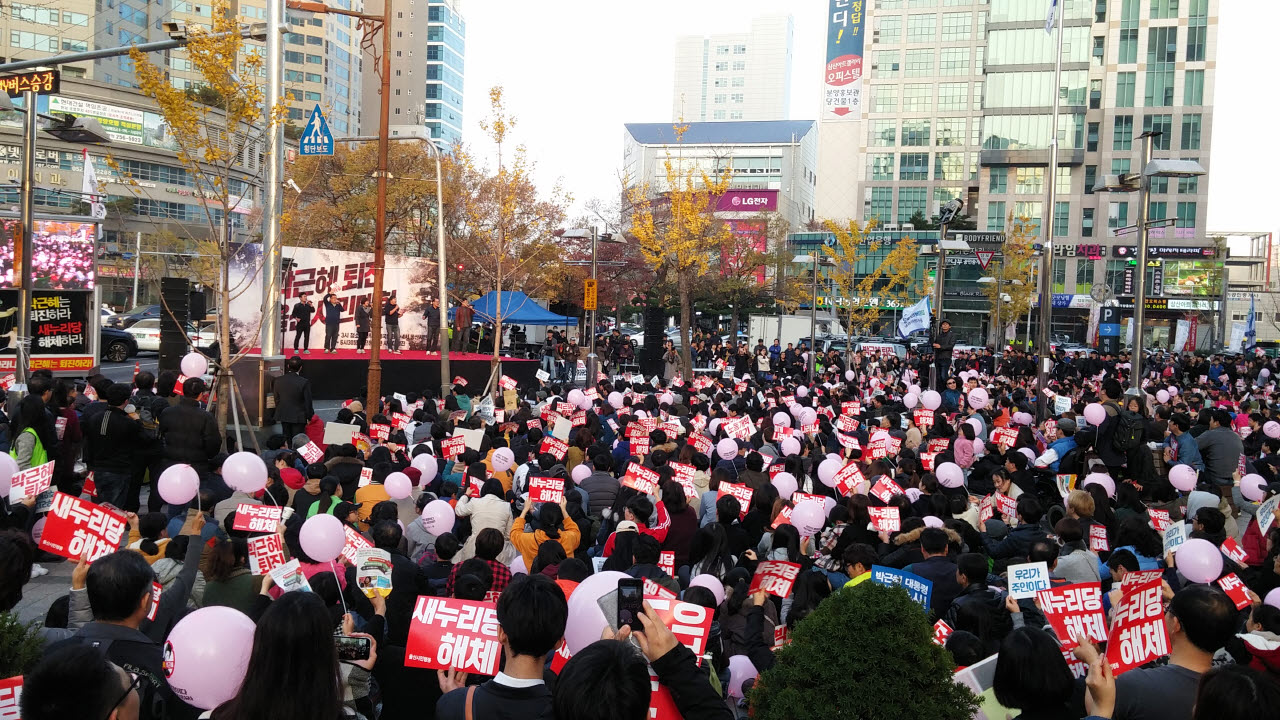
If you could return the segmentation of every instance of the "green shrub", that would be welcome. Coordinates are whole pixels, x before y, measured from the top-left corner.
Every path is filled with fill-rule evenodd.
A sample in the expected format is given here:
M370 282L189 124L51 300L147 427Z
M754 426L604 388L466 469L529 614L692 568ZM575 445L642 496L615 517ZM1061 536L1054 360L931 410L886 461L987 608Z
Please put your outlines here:
M17 616L10 613L0 613L0 679L26 674L37 662L43 651L43 641L39 634L36 622L26 625L19 622Z
M954 662L944 648L932 642L933 632L925 613L903 590L865 582L855 587L837 591L795 627L790 644L776 652L776 666L761 674L749 697L753 710L753 720L832 720L836 718L873 718L877 720L969 720L977 708L977 699L969 690L953 681Z

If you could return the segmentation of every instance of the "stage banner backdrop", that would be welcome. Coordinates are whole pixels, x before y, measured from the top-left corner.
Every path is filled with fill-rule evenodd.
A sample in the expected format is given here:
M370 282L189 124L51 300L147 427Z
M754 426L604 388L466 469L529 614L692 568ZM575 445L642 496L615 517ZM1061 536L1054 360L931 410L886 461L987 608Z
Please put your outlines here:
M372 301L373 255L369 253L290 247L286 246L282 253L284 271L281 296L276 304L285 327L281 346L291 351L294 339L294 320L288 316L302 293L306 292L314 306L310 346L313 351L322 350L324 337L323 299L332 291L342 307L339 347L355 349L356 345L355 310L366 297ZM387 255L384 276L384 299L394 296L402 310L399 323L402 350L426 350L427 324L424 313L435 294L435 264L427 259ZM241 347L258 347L262 300L261 245L244 245L232 266L230 282L233 294L240 292L231 302L232 331ZM384 322L383 347L386 335Z

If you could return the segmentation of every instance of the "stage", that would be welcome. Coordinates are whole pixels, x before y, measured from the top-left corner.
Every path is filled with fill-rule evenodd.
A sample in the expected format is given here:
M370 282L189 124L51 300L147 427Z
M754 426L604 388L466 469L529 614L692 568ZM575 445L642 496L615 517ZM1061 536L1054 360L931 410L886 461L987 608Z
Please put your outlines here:
M311 380L313 398L319 400L344 400L358 396L367 383L369 353L358 353L352 349L340 349L331 354L314 348L309 354L297 354L303 361L301 374ZM381 389L384 397L396 393L422 392L428 390L438 394L440 382L440 356L439 352L409 351L393 354L384 349L380 356L382 371ZM477 393L483 390L491 371L491 355L450 352L450 379L461 376L469 382L465 390ZM540 367L538 360L503 357L501 359L504 374L516 380L521 388L536 385L535 373ZM287 359L295 354L292 348L286 348L283 354ZM250 357L258 358L259 354L255 347Z

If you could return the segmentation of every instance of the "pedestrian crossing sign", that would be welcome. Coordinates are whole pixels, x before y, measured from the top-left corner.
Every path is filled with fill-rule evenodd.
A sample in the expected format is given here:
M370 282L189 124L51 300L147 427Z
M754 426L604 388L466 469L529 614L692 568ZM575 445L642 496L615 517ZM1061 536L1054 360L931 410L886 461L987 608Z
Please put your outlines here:
M317 155L334 155L334 139L324 115L318 103L314 109L299 141L299 151L302 156Z

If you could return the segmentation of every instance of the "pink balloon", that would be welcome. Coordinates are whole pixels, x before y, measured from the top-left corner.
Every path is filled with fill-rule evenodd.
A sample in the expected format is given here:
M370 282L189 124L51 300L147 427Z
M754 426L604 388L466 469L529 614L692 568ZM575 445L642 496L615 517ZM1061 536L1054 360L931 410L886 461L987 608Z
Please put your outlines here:
M1019 452L1025 456L1030 461L1034 461L1036 458L1034 451L1032 449L1023 447L1024 448L1019 448Z
M180 362L180 367L182 374L188 377L200 377L204 375L208 372L208 358L201 353L197 352L190 352L183 357Z
M944 524L943 520L935 516L925 516L923 519L925 527L938 528L943 528Z
M528 574L528 570L522 554L517 554L510 564L510 569L513 574Z
M981 433L984 427L982 421L976 417L969 417L965 422L974 428L975 432Z
M235 696L243 682L252 649L255 625L251 619L240 611L224 606L207 606L194 611L182 618L169 633L163 647L165 675L169 686L177 696L190 705L207 710L213 709Z
M454 509L447 500L436 500L428 503L422 510L421 517L424 529L430 534L439 535L452 530L455 522L456 516Z
M419 470L421 474L420 480L420 484L425 486L435 478L438 472L438 460L432 455L424 453L413 458L411 466Z
M200 479L198 472L188 464L175 464L163 471L157 480L157 490L166 503L172 506L184 506L198 495Z
M1116 489L1114 479L1108 475L1103 473L1090 473L1085 479L1082 487L1086 487L1091 484L1097 484L1103 487L1109 498L1114 498Z
M964 486L964 476L963 471L957 464L950 462L945 462L938 465L936 470L935 475L941 485L948 488L958 488Z
M1098 403L1089 403L1084 409L1083 413L1086 420L1090 425L1099 426L1103 423L1106 417L1106 412L1102 405Z
M513 451L509 448L499 448L492 453L491 462L494 472L500 473L509 470L514 464L515 459Z
M903 398L903 405L909 410L914 409L919 402L919 398L916 394L908 392Z
M567 402L575 407L579 407L585 396L581 390L576 388L569 391L567 395Z
M1030 425L1033 421L1033 417L1030 413L1022 412L1018 412L1014 414L1014 422L1019 425Z
M720 458L724 460L731 460L737 457L738 453L738 448L736 441L730 438L724 438L719 441L716 446L716 451Z
M1268 592L1264 600L1264 604L1280 609L1280 588L1275 588Z
M0 453L0 495L5 496L9 494L11 487L11 478L14 473L18 472L18 466L16 460L11 456L6 453Z
M229 487L245 493L251 494L261 491L266 485L268 475L266 465L259 456L250 452L242 451L231 454L224 462L222 466L222 477Z
M341 554L346 542L344 527L342 521L332 515L325 513L318 513L305 521L299 533L299 542L303 551L307 556L320 563L326 563L335 559Z
M816 423L817 415L816 411L812 408L804 408L800 414L799 419L802 426L808 426Z
M798 387L797 386L795 394L797 398L804 398L808 396L809 390L807 386L802 385Z
M783 440L781 444L781 449L785 457L799 454L801 450L801 443L796 437L788 437Z
M742 684L747 680L756 678L758 674L756 667L746 655L734 655L729 658L730 679L728 693L730 697L743 698Z
M1215 581L1222 573L1223 566L1221 550L1208 540L1193 538L1186 541L1175 550L1175 563L1178 571L1189 580L1196 583L1209 583Z
M852 382L856 379L856 374L851 370L847 370L845 373L845 378L847 382Z
M929 410L935 410L941 405L941 397L939 393L933 390L928 390L920 394L920 399L924 407Z
M967 396L968 402L971 407L975 409L982 409L986 407L989 401L988 392L984 389L980 387L970 390Z
M1175 397L1179 395L1179 389L1175 386L1169 386L1168 390L1171 396Z
M660 404L673 405L675 401L674 395L669 392L662 394L659 399Z
M1163 404L1168 402L1170 398L1170 395L1168 391L1164 389L1158 389L1155 395L1157 402Z
M603 613L597 601L607 593L616 592L620 580L631 580L629 575L617 571L602 571L588 577L578 585L568 599L568 621L565 628L564 640L571 654L576 654L590 644L599 640L602 632L610 623Z
M717 606L724 602L725 594L725 589L723 583L716 576L709 574L702 574L694 577L690 580L689 587L702 587L707 589L712 592L716 599Z
M1263 477L1257 474L1251 473L1242 477L1240 487L1242 496L1246 499L1255 502L1260 502L1265 499L1267 483Z
M45 516L41 516L33 525L30 534L33 542L38 546L47 520L47 515Z
M625 404L624 396L620 392L614 391L609 394L607 399L610 406L616 409L621 409Z
M412 491L413 483L407 475L401 472L392 472L384 479L384 488L389 496L395 500L399 500L409 497Z
M787 414L783 412L778 412L773 415L772 420L775 427L779 426L784 427L791 427L791 417Z
M791 516L791 523L802 536L813 536L818 534L822 529L825 522L826 514L823 504L810 499L799 502L793 509Z
M973 450L975 455L981 455L985 453L985 446L983 442L980 438L975 438L973 441Z
M921 394L921 387L917 384L913 384L908 386L908 392L915 395L920 396Z
M576 465L571 473L571 477L575 483L582 483L586 478L590 476L592 472L592 468L583 462L583 464Z
M1184 492L1189 492L1195 488L1198 478L1198 474L1194 468L1189 465L1183 464L1173 466L1170 470L1169 475L1170 483L1177 489Z
M817 474L820 482L829 487L835 487L834 475L844 466L843 460L828 458L820 463L818 467Z
M1263 427L1264 434L1268 437L1273 438L1280 438L1280 422L1272 420L1265 423Z

